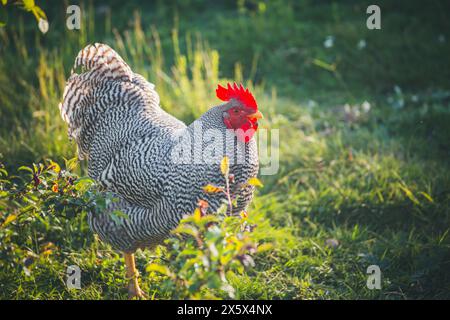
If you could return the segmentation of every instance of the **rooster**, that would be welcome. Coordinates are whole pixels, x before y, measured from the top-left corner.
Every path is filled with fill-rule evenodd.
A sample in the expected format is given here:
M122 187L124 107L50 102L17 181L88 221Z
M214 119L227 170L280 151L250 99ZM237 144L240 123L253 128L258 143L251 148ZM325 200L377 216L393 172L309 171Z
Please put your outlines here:
M146 295L139 287L134 257L135 251L140 248L151 248L161 243L178 224L184 215L192 213L202 199L207 202L210 213L214 213L223 203L226 196L222 193L205 193L204 188L208 184L225 185L225 178L220 171L220 160L226 156L230 159L230 175L232 179L230 194L236 205L228 209L232 215L246 209L253 196L254 187L245 182L257 175L259 164L254 134L258 127L258 121L262 116L253 95L241 85L229 84L225 87L218 85L215 95L225 103L213 107L188 126L163 110L155 86L133 71L115 51L107 45L95 43L81 50L75 60L74 68L66 84L62 101L59 106L62 118L68 125L68 134L77 144L79 158L88 160L88 175L119 200L109 204L105 212L88 214L88 223L93 232L98 234L101 240L124 253L129 297L142 297ZM123 213L119 216L110 216L118 210ZM74 71L81 68L79 75Z

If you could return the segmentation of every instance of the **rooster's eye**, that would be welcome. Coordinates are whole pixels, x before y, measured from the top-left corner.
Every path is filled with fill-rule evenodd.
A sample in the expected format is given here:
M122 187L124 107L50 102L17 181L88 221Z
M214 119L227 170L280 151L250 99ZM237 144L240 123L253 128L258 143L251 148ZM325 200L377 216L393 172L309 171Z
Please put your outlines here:
M239 110L237 109L233 109L233 112L236 114L240 113L239 112Z

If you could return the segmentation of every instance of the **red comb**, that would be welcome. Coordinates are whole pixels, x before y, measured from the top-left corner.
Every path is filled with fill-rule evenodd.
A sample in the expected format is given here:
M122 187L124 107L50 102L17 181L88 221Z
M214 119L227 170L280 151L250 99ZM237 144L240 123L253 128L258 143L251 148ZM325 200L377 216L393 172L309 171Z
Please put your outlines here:
M240 87L235 83L231 86L229 82L226 88L219 85L216 90L216 94L219 99L223 101L229 101L230 99L234 99L238 100L247 107L257 110L257 105L255 100L252 94L240 84Z

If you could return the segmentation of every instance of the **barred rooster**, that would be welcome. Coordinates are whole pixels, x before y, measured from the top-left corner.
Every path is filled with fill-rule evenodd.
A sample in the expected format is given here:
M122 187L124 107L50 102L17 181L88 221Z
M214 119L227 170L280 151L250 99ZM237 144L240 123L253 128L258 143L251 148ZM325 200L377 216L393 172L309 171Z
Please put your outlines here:
M74 68L67 82L60 108L61 116L68 125L69 136L77 142L79 158L88 160L88 174L119 200L111 204L103 214L89 214L88 221L91 229L114 248L123 252L127 271L129 297L144 297L144 293L139 287L137 279L138 273L135 266L134 253L138 248L151 248L163 241L178 224L183 215L192 213L201 199L207 202L211 214L223 204L226 196L222 193L205 193L203 189L207 184L224 185L225 181L219 168L221 159L226 155L230 160L230 172L233 176L230 194L237 204L232 213L239 212L247 207L253 196L254 187L245 183L257 175L259 163L254 135L258 127L258 120L262 117L255 100L249 90L235 84L224 87L219 85L216 91L217 97L225 103L211 108L198 119L188 126L163 110L154 86L132 70L116 52L107 45L95 43L81 50L76 58ZM126 217L112 218L110 213L120 210ZM81 67L82 72L78 74L73 71Z

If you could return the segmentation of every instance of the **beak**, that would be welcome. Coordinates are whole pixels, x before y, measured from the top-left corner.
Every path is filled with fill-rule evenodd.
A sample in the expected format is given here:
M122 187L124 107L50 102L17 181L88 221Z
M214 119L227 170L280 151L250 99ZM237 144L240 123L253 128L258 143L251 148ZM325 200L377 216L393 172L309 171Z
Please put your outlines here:
M256 112L248 115L247 114L247 118L251 120L257 119L255 120L261 119L263 118L263 114L259 111Z

